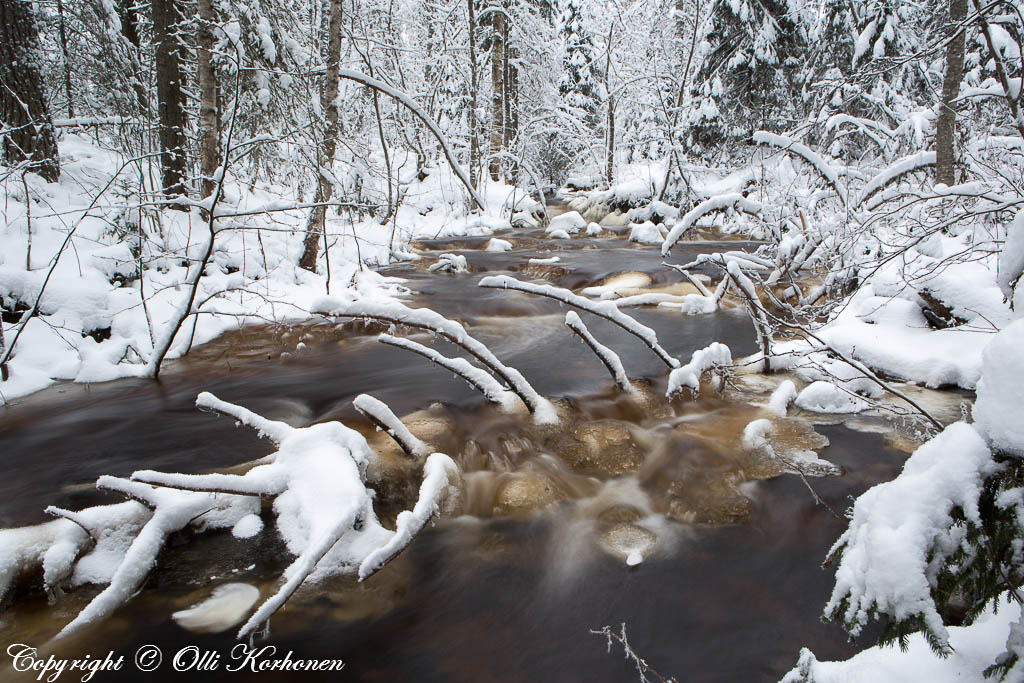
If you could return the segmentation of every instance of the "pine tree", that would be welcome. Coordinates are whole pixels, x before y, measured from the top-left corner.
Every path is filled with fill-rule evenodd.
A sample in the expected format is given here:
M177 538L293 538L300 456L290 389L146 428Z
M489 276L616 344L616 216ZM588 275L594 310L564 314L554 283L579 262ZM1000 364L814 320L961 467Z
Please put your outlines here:
M563 0L560 15L560 28L565 48L562 77L559 83L559 91L566 105L570 108L581 110L589 117L595 113L597 106L595 93L596 79L594 72L594 48L592 40L585 27L582 9L582 0Z

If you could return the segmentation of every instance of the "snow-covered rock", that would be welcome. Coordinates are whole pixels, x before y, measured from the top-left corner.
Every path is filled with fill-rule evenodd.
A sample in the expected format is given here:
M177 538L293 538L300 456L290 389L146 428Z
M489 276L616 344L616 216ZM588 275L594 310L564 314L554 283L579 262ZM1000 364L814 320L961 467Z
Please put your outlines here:
M858 413L870 407L866 401L849 390L840 387L830 382L820 380L814 382L802 390L794 401L796 405L805 410L823 413Z
M552 218L546 230L547 233L553 233L560 230L570 234L574 234L586 230L588 223L578 211L570 211Z
M656 244L660 245L663 241L663 235L661 229L656 225L649 221L631 226L628 241L644 244Z
M513 246L511 242L498 238L491 238L486 245L485 251L490 252L503 252L511 250Z

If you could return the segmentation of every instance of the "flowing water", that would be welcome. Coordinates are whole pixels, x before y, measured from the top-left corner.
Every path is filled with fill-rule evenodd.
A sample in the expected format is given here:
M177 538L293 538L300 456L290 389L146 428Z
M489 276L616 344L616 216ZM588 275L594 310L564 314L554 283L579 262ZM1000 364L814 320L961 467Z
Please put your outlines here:
M171 365L160 382L125 380L93 386L59 385L0 411L0 527L39 524L48 504L74 509L111 500L92 486L99 474L129 475L135 469L200 472L239 465L270 452L252 431L194 408L195 395L204 389L267 416L300 425L337 418L362 431L384 456L376 485L378 513L388 523L411 502L419 483L389 442L351 408L351 399L364 391L388 403L422 437L457 460L466 474L461 513L427 528L405 553L363 585L341 576L300 591L274 619L266 642L299 658L343 659L347 667L322 678L376 681L624 681L636 679L634 667L589 630L625 623L631 644L656 670L684 681L775 680L795 662L800 646L810 646L820 658L846 657L854 651L839 628L818 621L832 578L819 564L845 525L814 501L801 480L740 449L742 426L759 416L771 384L745 383L691 400L664 401L666 367L650 350L612 324L583 315L596 337L616 350L641 391L632 398L616 390L598 360L564 327L561 304L525 294L474 287L481 275L505 273L579 290L631 272L625 283L645 289L681 289L654 248L627 244L620 235L547 241L538 230L506 233L516 248L504 253L484 252L486 238L421 242L424 261L388 269L415 292L408 301L461 321L505 363L519 369L540 392L556 400L564 420L557 428L535 426L522 416L499 413L463 382L417 356L375 342L378 327L330 320L294 328L246 328L225 336ZM234 643L234 628L215 635L186 631L170 618L223 584L242 581L269 595L290 559L270 524L256 540L240 541L226 532L172 540L143 591L112 617L61 647L69 656L117 651L130 657L140 645L158 642L167 654L192 645L226 654ZM872 484L893 477L905 458L878 435L793 419L776 421L781 444L816 450L845 473L815 480L815 490L838 510ZM721 340L738 356L755 351L750 321L739 308L693 318L662 308L629 309L629 313L657 331L663 346L685 361L693 350ZM43 645L96 591L79 588L51 606L43 594L26 594L0 615L0 641ZM465 254L470 274L427 273L439 252ZM699 252L750 246L729 242L679 245L673 259L680 264ZM167 662L146 680L179 679ZM192 675L208 680L238 680L221 669ZM131 666L119 674L102 674L93 680L138 679ZM258 680L294 680L298 675L260 672ZM527 259L553 257L558 263L530 264ZM429 344L426 334L402 333Z

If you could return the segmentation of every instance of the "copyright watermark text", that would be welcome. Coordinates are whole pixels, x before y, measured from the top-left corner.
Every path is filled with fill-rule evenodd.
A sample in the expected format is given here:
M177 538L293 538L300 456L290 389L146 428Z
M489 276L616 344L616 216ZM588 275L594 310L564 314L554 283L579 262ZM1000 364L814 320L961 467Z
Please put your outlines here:
M256 673L267 672L339 671L345 667L345 661L338 659L305 659L296 657L292 650L280 655L275 645L255 646L239 643L226 652L189 645L166 655L157 645L143 645L137 649L132 657L118 655L111 651L102 657L85 656L76 658L61 658L54 655L41 655L36 648L23 644L11 644L7 649L13 668L18 672L35 674L36 680L55 683L67 674L67 680L78 680L87 683L99 672L120 671L134 667L139 672L150 672L161 670L179 672L205 672L216 671Z

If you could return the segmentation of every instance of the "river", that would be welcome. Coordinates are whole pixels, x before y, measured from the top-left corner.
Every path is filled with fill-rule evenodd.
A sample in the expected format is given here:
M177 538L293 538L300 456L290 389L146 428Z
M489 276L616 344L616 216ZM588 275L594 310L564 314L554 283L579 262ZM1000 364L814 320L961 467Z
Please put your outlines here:
M750 420L764 415L752 403L767 398L755 383L731 389L723 395L665 402L666 366L646 347L605 321L583 314L594 335L618 352L631 377L642 378L643 398L630 399L617 392L599 361L563 325L565 309L558 302L474 285L484 273L541 279L577 291L623 273L646 273L652 287L678 282L654 248L626 243L621 234L571 240L544 240L543 233L524 229L501 235L516 247L502 254L483 251L487 238L423 241L415 246L428 258L383 271L406 280L412 306L426 306L466 324L505 363L517 368L570 417L555 431L482 405L484 400L462 381L419 357L375 342L376 327L313 321L297 328L247 327L195 350L169 366L159 383L131 379L90 386L62 384L0 409L0 526L22 526L46 520L41 510L50 503L71 509L113 500L92 486L98 475L127 475L141 468L198 473L245 463L270 452L252 431L194 408L195 394L204 390L273 418L299 424L338 419L372 436L372 427L351 408L351 399L365 391L414 418L466 471L463 513L426 529L405 553L364 585L342 576L302 590L273 621L267 643L296 657L344 659L342 673L321 674L323 680L408 681L630 681L638 676L617 645L607 654L605 638L589 633L606 625L626 625L630 643L658 671L679 681L774 681L794 664L801 646L810 646L821 659L848 657L854 650L839 627L819 621L833 578L820 564L845 525L816 503L800 478L754 469L738 450L739 431ZM235 540L228 532L176 539L167 546L143 591L117 614L61 647L67 656L102 655L111 649L130 656L141 644L156 643L168 654L190 645L227 654L234 642L233 631L212 635L186 632L169 615L202 600L216 584L232 581L259 586L265 598L290 560L270 524L256 540ZM844 468L844 475L814 480L817 492L839 510L873 484L895 476L906 455L888 445L881 435L826 425L816 427L828 442L819 455ZM657 331L664 347L685 362L692 351L718 340L731 346L734 358L756 350L749 317L740 308L689 317L666 309L632 308L627 312ZM96 591L80 588L49 605L45 594L26 594L0 615L0 641L41 645L69 620ZM458 275L426 272L442 251L466 255L472 272ZM676 263L702 252L753 246L741 242L680 243L672 254ZM418 485L413 479L381 492L380 509L384 520L407 502L401 491ZM626 566L617 539L651 544L639 566ZM794 420L793 439L820 446L822 438ZM250 674L253 680L310 680L315 674ZM218 671L190 674L204 680L239 680L247 676ZM143 680L180 680L167 663ZM134 670L99 675L93 680L140 680ZM528 257L560 257L556 264L528 264Z

